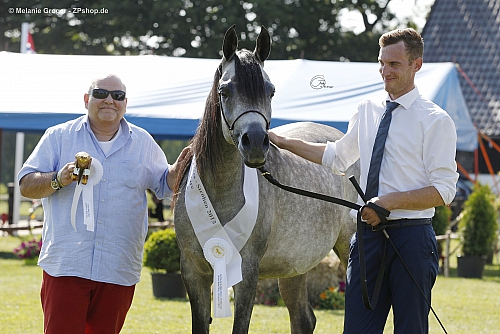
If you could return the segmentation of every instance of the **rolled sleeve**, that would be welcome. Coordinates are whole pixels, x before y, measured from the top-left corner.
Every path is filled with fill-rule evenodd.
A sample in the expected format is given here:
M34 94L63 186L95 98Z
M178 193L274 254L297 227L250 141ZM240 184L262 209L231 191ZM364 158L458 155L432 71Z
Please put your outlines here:
M331 169L334 174L343 175L346 170L355 162L359 159L358 132L358 121L359 123L358 112L350 120L347 133L340 139L334 142L328 142L322 158L322 165Z
M446 205L450 204L454 199L456 192L456 183L459 176L455 159L456 153L456 146L457 138L455 126L451 118L447 116L439 118L427 131L424 143L424 151L425 163L427 167L428 177L431 185L435 187L440 194L443 200Z
M343 175L343 171L337 168L335 164L336 150L336 142L332 142L328 141L322 159L322 165L331 169L334 174Z

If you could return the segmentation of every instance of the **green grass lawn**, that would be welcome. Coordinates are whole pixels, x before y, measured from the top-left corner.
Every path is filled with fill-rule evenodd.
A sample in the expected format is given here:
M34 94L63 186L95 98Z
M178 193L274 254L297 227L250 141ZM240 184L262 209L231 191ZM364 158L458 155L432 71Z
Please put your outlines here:
M449 334L500 333L500 265L487 266L483 280L439 276L433 291L433 306ZM41 268L34 266L25 266L22 261L15 258L11 251L20 243L20 238L10 237L0 237L0 333L19 334L41 333L43 329L42 324L42 314L39 298L39 290L42 274ZM141 281L137 286L134 300L123 329L123 334L162 333L190 333L191 317L188 300L175 300L157 299L153 297L149 270L145 268L142 273ZM283 307L272 307L257 305L254 309L251 323L250 332L255 334L270 333L289 333L288 311ZM342 333L343 311L330 311L316 310L317 324L315 333L323 334ZM211 328L211 333L227 334L231 332L232 318L214 319ZM430 314L430 333L443 333L435 318ZM451 275L456 277L456 256L451 263ZM392 318L390 318L383 333L392 333Z

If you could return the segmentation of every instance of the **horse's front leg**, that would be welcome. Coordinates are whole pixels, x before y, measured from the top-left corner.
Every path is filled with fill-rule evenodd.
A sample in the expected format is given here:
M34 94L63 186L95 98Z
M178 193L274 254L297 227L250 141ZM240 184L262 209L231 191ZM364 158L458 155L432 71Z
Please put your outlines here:
M243 260L242 270L243 280L233 287L234 289L234 310L235 310L232 334L246 334L249 330L250 321L255 300L255 296L258 282L259 263L257 258L252 260Z
M279 278L278 280L280 293L289 312L290 317L291 333L294 334L310 334L314 331L316 320L313 310L308 298L306 277L307 279L307 273L289 278Z
M209 263L197 263L194 261L188 262L181 257L181 270L182 276L190 302L192 319L192 334L208 334L211 321L211 286L213 279L213 275Z

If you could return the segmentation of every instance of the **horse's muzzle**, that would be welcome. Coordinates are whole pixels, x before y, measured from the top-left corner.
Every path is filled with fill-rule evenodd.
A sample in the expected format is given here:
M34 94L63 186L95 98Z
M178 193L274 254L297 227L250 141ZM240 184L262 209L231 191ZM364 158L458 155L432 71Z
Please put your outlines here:
M238 148L243 157L245 165L251 168L255 168L262 167L265 163L267 155L270 145L269 137L266 131L259 126L250 126L248 130L243 133L240 137Z

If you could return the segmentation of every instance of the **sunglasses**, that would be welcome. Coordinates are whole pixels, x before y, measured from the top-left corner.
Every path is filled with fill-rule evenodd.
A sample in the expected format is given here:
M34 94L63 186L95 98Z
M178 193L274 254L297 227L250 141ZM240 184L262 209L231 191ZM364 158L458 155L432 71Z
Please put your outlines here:
M92 96L97 99L106 99L110 93L113 100L121 101L125 100L126 93L125 92L120 90L110 91L103 89L93 89L92 92Z

